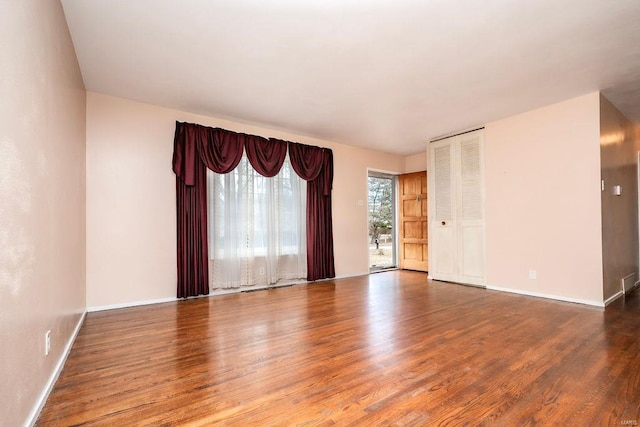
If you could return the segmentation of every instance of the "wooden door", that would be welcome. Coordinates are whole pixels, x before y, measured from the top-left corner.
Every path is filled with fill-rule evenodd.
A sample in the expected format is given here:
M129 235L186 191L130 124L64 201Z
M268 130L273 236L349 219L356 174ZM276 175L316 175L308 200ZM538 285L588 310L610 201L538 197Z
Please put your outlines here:
M427 171L398 175L399 198L399 264L400 268L428 272L428 251L427 192Z

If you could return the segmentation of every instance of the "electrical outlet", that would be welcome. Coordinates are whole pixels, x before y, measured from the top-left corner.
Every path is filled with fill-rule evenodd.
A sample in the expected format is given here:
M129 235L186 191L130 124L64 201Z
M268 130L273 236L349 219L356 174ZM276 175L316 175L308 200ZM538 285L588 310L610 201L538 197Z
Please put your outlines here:
M51 330L48 330L45 335L45 356L48 356L50 352L51 344Z
M264 276L265 274L265 269L264 267L260 267L259 270L259 274L260 276Z
M536 270L529 270L529 279L533 280L537 279L537 274Z

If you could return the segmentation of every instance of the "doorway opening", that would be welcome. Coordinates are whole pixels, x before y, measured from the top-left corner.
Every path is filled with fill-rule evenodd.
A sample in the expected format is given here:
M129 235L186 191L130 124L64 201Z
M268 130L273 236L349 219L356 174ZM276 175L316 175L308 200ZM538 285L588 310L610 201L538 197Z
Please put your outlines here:
M395 208L396 176L374 171L368 171L368 237L369 259L369 272L397 268L395 229Z

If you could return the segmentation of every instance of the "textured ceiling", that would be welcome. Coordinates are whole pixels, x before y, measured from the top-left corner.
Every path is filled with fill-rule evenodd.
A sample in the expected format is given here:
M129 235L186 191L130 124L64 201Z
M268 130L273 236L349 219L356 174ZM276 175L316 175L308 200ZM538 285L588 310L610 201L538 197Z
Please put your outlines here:
M315 0L307 1L281 0L62 0L87 90L206 115L222 117L347 144L406 155L421 152L429 139L599 90L631 119L640 123L640 0L515 0L459 1L445 0L398 1Z

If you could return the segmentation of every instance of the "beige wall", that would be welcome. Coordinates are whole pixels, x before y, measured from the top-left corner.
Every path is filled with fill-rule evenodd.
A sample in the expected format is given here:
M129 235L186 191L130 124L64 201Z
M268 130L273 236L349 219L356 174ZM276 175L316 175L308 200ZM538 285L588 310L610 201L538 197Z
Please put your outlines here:
M342 276L366 274L368 270L367 235L367 168L403 173L405 166L404 157L336 144L302 136L125 100L90 92L87 98L87 306L100 307L146 301L174 298L176 293L175 180L171 167L175 121L186 121L242 132L332 148L334 152L335 173L333 195L333 209L336 274Z
M623 277L635 272L635 280L638 280L639 261L638 256L638 207L637 156L640 149L640 128L634 125L605 98L601 95L600 114L600 128L601 176L605 183L605 190L601 192L602 216L604 296L605 300L621 292L621 281ZM622 190L621 195L617 196L612 193L615 185L620 185Z
M516 291L602 305L602 241L600 211L599 93L584 96L487 124L485 128L486 179L487 277L489 287L510 289ZM531 280L528 275L531 268L537 270L537 279Z
M0 16L0 92L3 96L0 105L0 293L0 425L17 426L30 421L43 391L52 377L85 307L85 94L82 80L60 2L56 0L3 1ZM47 329L52 331L51 354L44 357L44 339Z
M404 173L409 173L427 170L427 155L426 151L417 154L405 157L405 164ZM426 142L425 145L426 148Z

